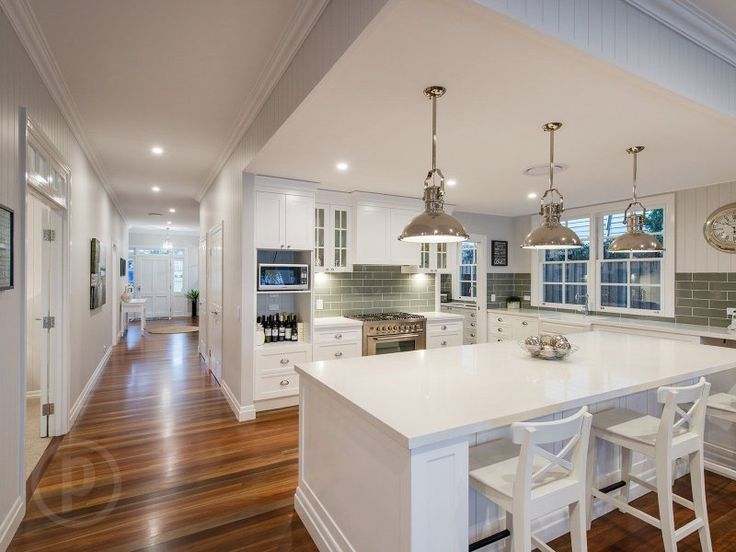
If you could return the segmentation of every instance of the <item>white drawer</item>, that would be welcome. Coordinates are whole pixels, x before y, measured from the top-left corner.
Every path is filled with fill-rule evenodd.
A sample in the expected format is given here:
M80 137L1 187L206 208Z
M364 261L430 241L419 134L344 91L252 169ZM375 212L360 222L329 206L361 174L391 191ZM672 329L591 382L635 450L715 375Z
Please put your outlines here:
M359 342L352 342L354 343L323 344L315 345L314 350L313 361L319 361L336 360L340 359L353 358L362 356L362 344Z
M427 349L444 348L454 346L458 346L463 344L463 337L459 332L454 334L437 335L427 336Z
M488 327L495 326L509 326L512 322L512 317L500 314L490 313L488 315Z
M302 363L311 361L309 351L302 350L300 351L294 351L275 353L262 353L257 359L257 372L262 375L273 373L281 373L289 371L293 371L295 363Z
M462 333L463 329L463 321L457 320L458 321L446 322L436 322L428 323L427 328L427 332L428 336L439 335L443 335L457 333Z
M256 395L258 399L267 399L297 395L299 391L299 375L293 372L276 375L260 376L256 378Z
M511 336L507 335L489 335L489 337L488 341L491 342L503 342L510 341L512 340Z
M362 342L362 328L351 328L343 330L315 331L315 343L332 343L355 342Z
M513 328L509 325L495 325L493 326L489 326L488 331L488 336L490 341L497 336L506 336L509 338L513 337Z
M469 339L478 341L477 340L478 333L476 329L469 329L471 330L466 329L463 334L466 341Z

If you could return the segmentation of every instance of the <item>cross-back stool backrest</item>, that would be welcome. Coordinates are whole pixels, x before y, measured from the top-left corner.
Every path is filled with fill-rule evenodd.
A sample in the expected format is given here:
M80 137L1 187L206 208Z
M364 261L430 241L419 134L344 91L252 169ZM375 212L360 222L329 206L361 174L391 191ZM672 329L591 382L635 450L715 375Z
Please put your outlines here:
M657 394L658 402L664 405L657 438L657 446L671 446L673 438L689 434L697 435L702 438L704 431L706 408L711 385L702 377L696 384L676 387L672 386L658 388Z

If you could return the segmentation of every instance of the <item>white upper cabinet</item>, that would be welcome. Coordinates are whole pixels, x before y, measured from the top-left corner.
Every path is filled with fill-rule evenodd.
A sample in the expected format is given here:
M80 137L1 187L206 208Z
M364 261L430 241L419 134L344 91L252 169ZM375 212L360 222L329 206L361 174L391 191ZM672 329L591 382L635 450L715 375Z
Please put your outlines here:
M284 183L294 185L294 181L259 177L259 187L256 191L256 219L255 223L256 247L262 249L277 249L310 250L314 248L314 192L310 190L303 192L297 190L291 191L284 189ZM263 187L273 181L273 191Z
M388 240L390 216L390 209L386 207L370 205L357 205L356 210L356 236L355 261L359 264L389 264Z
M390 215L389 253L392 264L410 265L415 264L419 254L420 244L401 241L398 238L404 229L418 213L417 211L405 209L400 209L390 208Z
M335 205L318 203L315 207L314 247L315 251L315 271L352 271L352 224L351 207L347 205Z
M448 274L452 273L456 251L456 243L444 243L434 244L424 243L420 245L420 253L418 266L419 272L432 273L443 273Z

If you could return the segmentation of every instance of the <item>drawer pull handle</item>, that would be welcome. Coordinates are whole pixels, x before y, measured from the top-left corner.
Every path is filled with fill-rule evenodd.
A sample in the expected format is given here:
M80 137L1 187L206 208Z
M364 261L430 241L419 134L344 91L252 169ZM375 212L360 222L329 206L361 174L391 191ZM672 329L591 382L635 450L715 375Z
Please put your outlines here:
M498 322L503 322L503 318L500 317L496 320L498 320Z
M501 333L502 331L503 333L503 329L501 328L497 328L497 331Z
M446 324L445 326L444 324L442 327L441 325L441 330L446 330L447 328Z
M476 318L476 313L472 313L470 314L471 318Z
M339 358L343 356L343 353L340 351L339 351L334 354L335 357Z
M498 342L502 342L503 340L502 338L498 338L497 341Z
M471 333L470 335L473 339L474 337L475 339L476 335L475 333Z
M447 342L446 341L442 341L441 344L441 346L446 346L447 344Z
M527 321L523 321L522 324L524 326L528 326L528 322Z
M342 337L343 337L341 333L334 335L335 339L342 339Z
M471 322L470 325L472 327L476 327L476 324L473 322Z
M281 364L284 365L288 364L289 362L289 360L285 358L282 358L280 361Z
M288 381L290 380L281 380L280 382L280 386L288 386L290 382Z

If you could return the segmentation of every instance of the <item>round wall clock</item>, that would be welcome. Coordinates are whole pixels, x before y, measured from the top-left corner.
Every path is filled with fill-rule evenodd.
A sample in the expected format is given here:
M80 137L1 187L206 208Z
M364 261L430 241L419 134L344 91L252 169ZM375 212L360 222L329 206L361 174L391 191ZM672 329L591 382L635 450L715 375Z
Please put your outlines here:
M732 253L736 253L736 203L732 203L720 207L710 214L704 225L703 230L704 236L709 245L721 251Z

